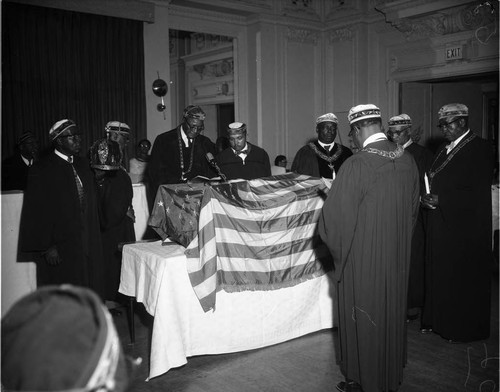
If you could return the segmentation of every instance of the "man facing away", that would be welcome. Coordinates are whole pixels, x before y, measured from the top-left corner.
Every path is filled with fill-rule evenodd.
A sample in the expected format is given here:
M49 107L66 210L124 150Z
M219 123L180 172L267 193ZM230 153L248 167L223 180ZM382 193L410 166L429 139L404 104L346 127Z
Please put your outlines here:
M296 155L292 164L291 171L316 177L321 177L334 179L344 161L352 155L352 151L348 148L340 144L334 142L337 134L338 120L334 113L327 113L316 118L316 132L318 136L316 141L310 142L299 150Z
M351 126L350 137L361 150L344 162L333 184L323 207L319 222L319 233L333 256L335 267L334 277L337 290L340 350L340 368L346 380L336 385L339 391L363 391L367 392L396 391L402 381L403 367L406 360L406 301L412 232L418 210L419 196L418 171L414 160L402 147L390 142L382 131L380 109L371 104L352 107L347 116Z
M408 320L416 319L420 310L423 306L424 300L425 243L425 225L424 212L420 208L412 240L412 251L409 280L408 293ZM413 141L411 136L412 132L412 119L406 114L401 114L389 118L387 134L389 140L401 146L412 155L415 160L419 172L420 192L421 197L425 194L425 184L424 177L432 162L433 156L432 152L426 148Z
M271 169L269 157L265 150L247 141L247 128L246 124L239 122L229 124L227 131L230 147L221 152L217 157L217 161L219 165L221 172L226 176L227 180L236 179L252 180L257 178L266 177L271 175Z
M490 329L490 313L492 258L491 216L492 212L491 187L493 172L493 153L491 144L473 133L469 128L469 112L467 106L459 103L452 103L443 106L438 112L440 128L447 142L439 148L429 171L429 180L430 192L422 198L423 204L427 209L428 224L427 237L428 252L426 274L426 295L422 322L426 332L433 331L451 342L467 342L489 338Z
M79 157L82 133L72 120L64 119L55 123L49 131L49 135L55 150L43 158L33 166L30 172L22 210L19 241L21 251L42 256L37 258L37 286L45 285L69 283L91 288L103 297L104 288L102 250L98 216L95 181L87 157Z

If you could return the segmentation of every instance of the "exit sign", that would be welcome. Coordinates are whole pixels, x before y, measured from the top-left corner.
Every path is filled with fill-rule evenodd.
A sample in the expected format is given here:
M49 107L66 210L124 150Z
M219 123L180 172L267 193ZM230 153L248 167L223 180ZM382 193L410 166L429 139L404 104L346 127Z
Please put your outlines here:
M445 60L447 61L451 61L464 58L463 57L463 47L462 45L458 45L456 46L452 46L446 47L445 52Z

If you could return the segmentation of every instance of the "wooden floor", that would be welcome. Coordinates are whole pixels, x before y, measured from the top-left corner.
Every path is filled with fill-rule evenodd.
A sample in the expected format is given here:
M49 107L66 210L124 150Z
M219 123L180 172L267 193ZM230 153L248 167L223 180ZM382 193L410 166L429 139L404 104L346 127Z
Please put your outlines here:
M261 349L232 354L190 357L186 366L171 370L165 374L146 382L148 372L151 317L147 315L141 306L136 306L136 343L131 346L125 313L114 317L126 354L143 357L143 363L132 376L129 392L154 391L213 392L274 392L289 391L296 392L335 391L334 385L343 379L336 363L334 343L336 338L336 330L324 330L277 345ZM399 391L404 392L474 392L486 392L499 391L499 327L498 276L493 281L492 306L492 325L491 336L488 340L465 344L451 344L434 334L424 335L419 332L419 321L413 321L408 324L408 362L405 369L403 383Z

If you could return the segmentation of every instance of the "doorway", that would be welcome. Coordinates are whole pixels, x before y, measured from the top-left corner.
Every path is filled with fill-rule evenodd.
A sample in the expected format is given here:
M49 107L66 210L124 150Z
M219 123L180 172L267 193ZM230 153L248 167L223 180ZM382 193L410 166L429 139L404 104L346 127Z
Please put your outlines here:
M413 126L420 137L419 143L435 152L438 147L444 140L437 126L438 120L437 115L439 108L448 103L458 102L466 105L469 110L469 125L471 130L479 136L491 142L495 153L495 160L497 169L499 160L498 119L499 114L498 107L499 81L497 73L482 74L440 79L427 80L412 82L405 82L400 84L399 101L400 112L408 114L412 119Z
M178 125L182 120L181 115L184 107L191 104L198 105L205 111L206 115L204 135L208 137L215 142L219 136L223 135L228 124L234 121L235 115L235 91L234 70L233 37L197 32L170 29L169 33L170 43L170 77L173 84L171 99L172 116Z

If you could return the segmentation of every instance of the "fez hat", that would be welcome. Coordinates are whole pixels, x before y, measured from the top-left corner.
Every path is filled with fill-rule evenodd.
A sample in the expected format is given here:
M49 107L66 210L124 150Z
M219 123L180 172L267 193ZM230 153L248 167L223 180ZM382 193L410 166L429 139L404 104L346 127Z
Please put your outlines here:
M183 114L183 118L187 119L188 118L192 118L201 120L205 120L206 116L205 112L202 110L200 106L194 105L188 105L184 110Z
M106 124L105 128L105 132L108 133L113 132L122 134L128 136L130 132L130 128L127 124L117 121L111 121Z
M317 124L324 122L333 122L337 124L338 124L338 119L335 114L331 113L327 113L317 117L316 121L316 125Z
M99 297L90 289L69 285L59 286L45 286L22 298L12 306L2 319L1 326L2 349L1 354L1 381L6 390L15 391L87 391L102 390L125 391L129 376L118 335L111 316Z
M394 128L396 129L405 128L412 125L412 122L410 117L406 114L401 114L394 116L389 119L388 124L389 129Z
M348 120L350 124L363 120L371 118L381 118L381 114L380 109L376 106L372 104L361 104L351 108L348 114Z
M50 128L49 133L50 140L53 141L58 137L65 131L73 127L77 127L73 120L68 119L64 119L58 121Z
M468 108L466 105L458 103L450 103L452 104L447 104L440 108L438 112L438 119L444 119L452 117L468 117Z
M240 133L248 131L247 130L247 126L245 123L239 122L234 122L230 124L229 124L227 129L227 133L230 134Z

